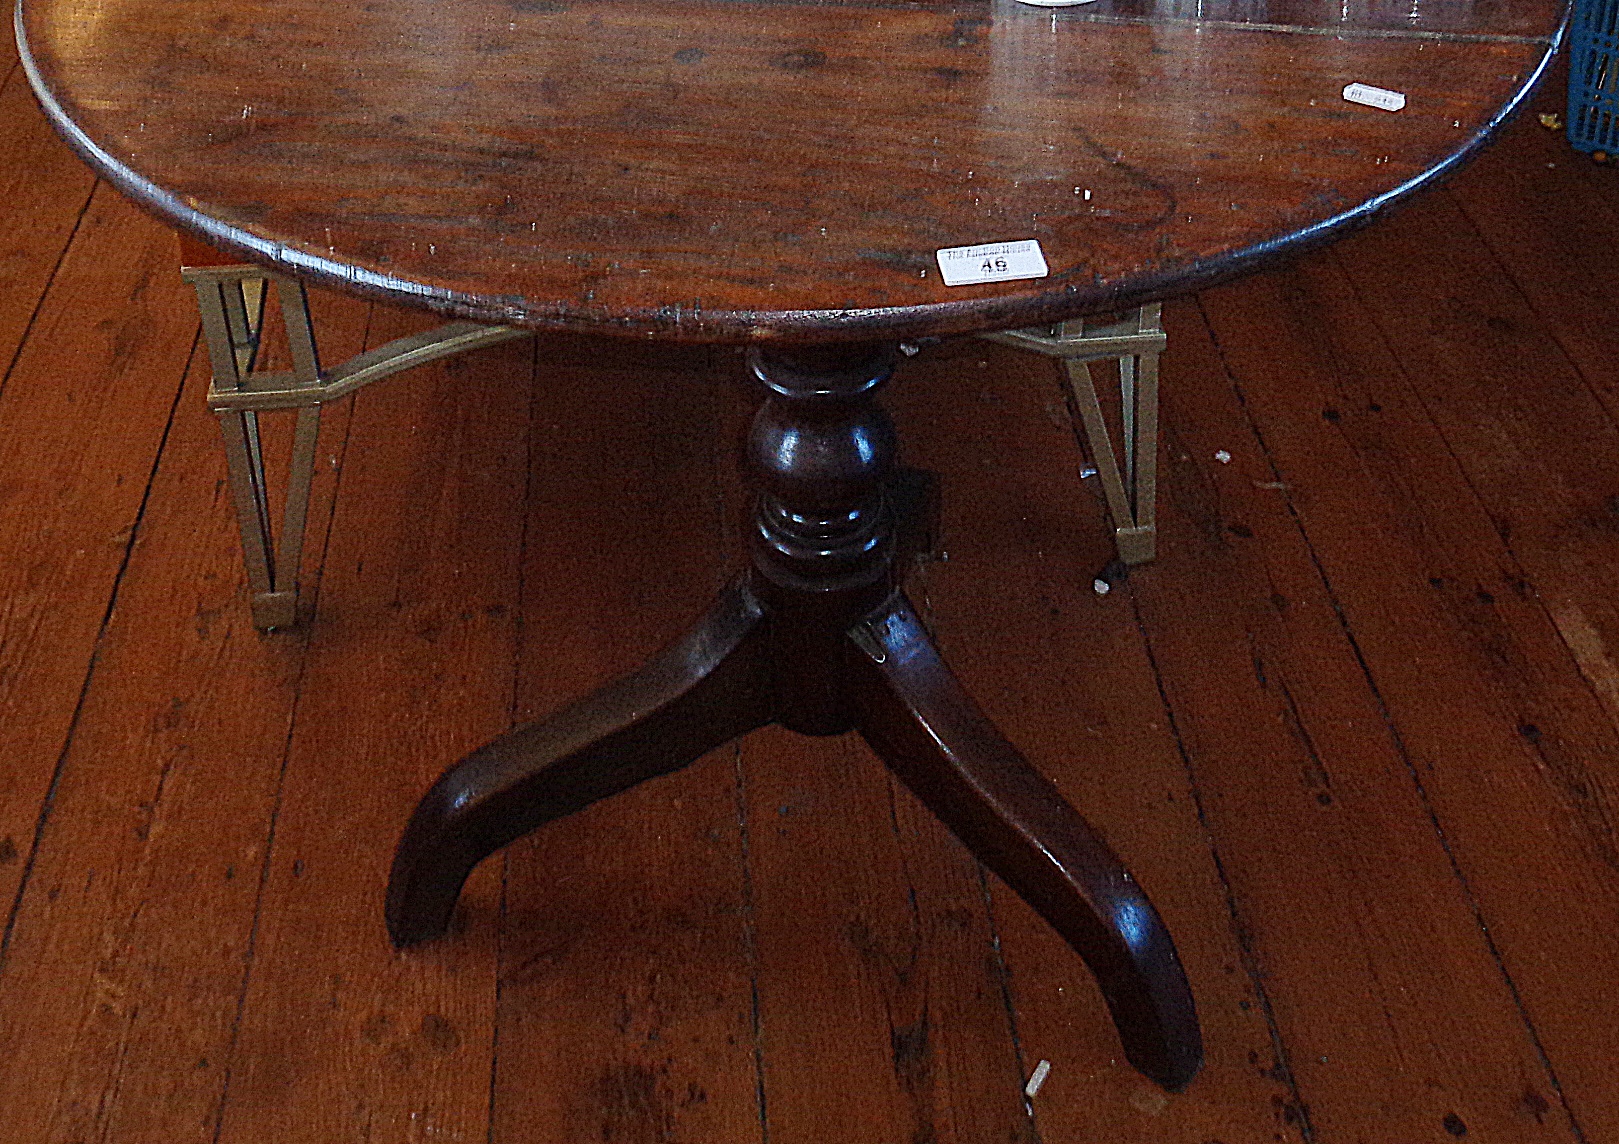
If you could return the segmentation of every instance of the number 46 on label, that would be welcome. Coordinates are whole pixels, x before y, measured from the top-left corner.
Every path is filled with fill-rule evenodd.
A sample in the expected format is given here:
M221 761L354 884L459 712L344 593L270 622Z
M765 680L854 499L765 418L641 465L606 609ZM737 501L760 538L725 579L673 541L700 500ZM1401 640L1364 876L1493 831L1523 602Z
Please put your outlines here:
M935 254L946 286L953 286L1046 277L1049 271L1037 239L940 249Z

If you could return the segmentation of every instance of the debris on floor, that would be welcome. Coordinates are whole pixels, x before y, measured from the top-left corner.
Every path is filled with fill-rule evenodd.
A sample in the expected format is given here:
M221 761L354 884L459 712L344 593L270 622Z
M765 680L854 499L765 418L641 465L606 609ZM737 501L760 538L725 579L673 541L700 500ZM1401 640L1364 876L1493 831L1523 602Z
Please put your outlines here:
M1115 557L1093 579L1093 589L1097 595L1106 595L1115 587L1125 582L1129 577L1131 566L1122 560Z
M1051 1068L1050 1060L1042 1059L1038 1063L1032 1073L1024 1089L1025 1098L1031 1099L1036 1095L1048 1076Z

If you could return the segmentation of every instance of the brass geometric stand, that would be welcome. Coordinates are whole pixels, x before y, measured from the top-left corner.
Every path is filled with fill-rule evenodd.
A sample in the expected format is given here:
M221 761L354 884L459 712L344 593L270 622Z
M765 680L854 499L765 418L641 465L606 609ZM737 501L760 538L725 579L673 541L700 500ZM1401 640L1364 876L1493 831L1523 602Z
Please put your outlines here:
M182 277L195 287L212 373L207 406L219 416L252 602L252 623L261 630L291 626L297 621L298 581L322 406L386 376L466 351L532 335L531 331L460 321L390 342L327 371L321 365L303 283L253 265L234 263L198 243L182 241ZM1166 340L1160 324L1161 305L1154 304L1120 314L980 335L987 339L1063 360L1114 526L1119 559L1131 565L1153 560L1156 550L1155 521L1158 361ZM297 410L279 539L273 526L258 418L261 411ZM1116 359L1120 376L1122 453L1115 449L1088 363ZM273 296L280 309L292 367L286 371L257 369L267 309Z
M322 405L394 373L474 349L532 335L530 331L457 322L389 342L329 370L321 368L303 283L247 264L199 264L210 252L184 244L182 276L195 287L212 373L207 404L220 418L252 602L252 623L261 630L290 626L297 621L298 579ZM279 543L274 535L258 420L260 411L298 410ZM292 364L290 371L256 370L271 286L279 304Z
M1119 559L1131 565L1152 561L1156 554L1156 473L1158 422L1158 357L1167 342L1161 326L1161 305L1155 303L1121 314L1065 321L1051 326L984 334L985 339L1063 359L1115 530ZM1120 381L1122 457L1115 449L1088 363L1116 358Z

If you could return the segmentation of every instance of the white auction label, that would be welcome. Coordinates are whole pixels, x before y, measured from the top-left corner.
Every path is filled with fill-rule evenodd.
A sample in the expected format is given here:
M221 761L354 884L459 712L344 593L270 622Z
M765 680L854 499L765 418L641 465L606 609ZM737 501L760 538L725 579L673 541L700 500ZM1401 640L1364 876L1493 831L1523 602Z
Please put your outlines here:
M1037 239L941 249L935 253L946 286L952 286L1045 277L1049 271Z
M1361 83L1351 83L1343 89L1342 97L1348 101L1393 112L1403 109L1406 105L1406 96L1402 93Z

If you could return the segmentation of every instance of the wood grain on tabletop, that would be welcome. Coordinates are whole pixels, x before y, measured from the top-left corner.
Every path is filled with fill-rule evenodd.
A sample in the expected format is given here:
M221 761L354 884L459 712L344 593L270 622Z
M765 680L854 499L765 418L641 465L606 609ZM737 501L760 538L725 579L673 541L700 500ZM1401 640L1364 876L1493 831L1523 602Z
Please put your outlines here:
M208 360L195 354L95 663L95 674L66 752L7 952L5 987L0 993L0 1030L27 1050L9 1054L0 1081L10 1132L30 1140L198 1141L208 1139L225 1089L242 988L250 965L261 878L303 657L303 632L259 638L245 609L235 521L222 480L217 420L204 407ZM358 345L363 319L349 330L322 320L319 331L333 353ZM311 519L329 518L334 483L331 466L321 466ZM170 235L137 214L128 230L157 232L160 254ZM334 410L325 441L340 443L346 410ZM365 310L363 301L332 300L321 312ZM194 325L181 297L172 315ZM40 1014L70 1014L83 1019L40 1020ZM158 273L173 277L172 257Z
M495 1051L495 1139L520 1139L568 1095L533 1087L596 1078L574 1107L580 1137L678 1126L741 1133L757 1065L714 1037L737 1022L735 929L726 919L700 944L669 939L637 962L582 935L542 981L518 974L495 1003L497 957L515 970L564 907L623 934L634 924L587 899L615 892L672 920L683 898L719 920L748 877L763 1028L759 1057L783 1134L851 1125L1004 1127L1012 1090L965 951L998 938L1022 1063L1056 1062L1034 1106L1043 1135L1118 1140L1379 1139L1602 1140L1618 1133L1601 1046L1610 1042L1613 719L1591 672L1612 645L1599 618L1606 533L1584 510L1608 481L1588 443L1612 421L1606 331L1573 322L1601 305L1609 240L1589 220L1618 172L1588 168L1526 124L1448 191L1477 229L1439 200L1326 255L1168 310L1163 556L1103 599L1085 587L1109 545L1094 505L1073 491L1074 446L1041 421L1051 363L968 343L910 362L888 393L918 462L944 473L944 551L911 582L949 656L995 718L1125 852L1174 927L1209 1029L1210 1066L1185 1095L1159 1098L1119 1063L1088 977L1055 937L991 881L992 914L955 913L959 852L854 743L746 740L750 835L795 830L768 859L726 868L737 826L705 798L734 798L715 758L595 821L656 827L616 857L561 822L511 852L503 918L498 862L475 877L461 932L403 958L388 950L378 914L388 852L409 805L436 769L510 720L514 685L529 715L566 698L566 672L623 667L710 590L728 557L703 565L708 509L648 529L679 552L677 585L648 584L633 544L552 586L547 541L517 574L516 534L613 532L570 497L584 445L547 436L547 403L598 426L594 387L620 370L693 442L714 398L685 365L654 369L658 350L578 345L551 355L531 398L520 345L362 393L309 652L292 636L251 637L223 469L194 375L165 436L195 321L165 233L111 197L94 201L48 293L0 301L38 311L0 401L1 702L8 780L26 792L5 892L31 867L2 971L0 1092L16 1130L37 1139L213 1140L284 1139L408 1138L425 1127L481 1132ZM1525 496L1502 489L1481 425L1499 417L1539 447L1518 472L1568 527L1523 525ZM715 471L727 516L737 412L714 431L720 459L680 459L678 490L622 494L655 515ZM545 658L568 607L626 625L609 645ZM1528 216L1506 235L1488 203L1575 203L1579 217ZM532 407L533 452L563 450L532 478L526 527L515 504ZM287 717L294 737L274 837L264 816ZM458 622L466 601L529 612L519 679L514 615ZM853 963L918 935L943 945L918 962ZM1561 599L1596 617L1572 649L1547 604ZM1423 320L1366 305L1364 284L1390 285ZM592 1011L616 987L634 1001L624 1030ZM1562 458L1556 428L1581 416L1587 456ZM353 315L323 333L335 355L352 345L364 320ZM439 479L469 491L440 517L426 488ZM970 1068L912 1050L989 1046ZM833 1110L825 1086L855 1073L853 1111ZM243 875L235 854L271 865L261 900ZM576 486L608 497L639 461ZM665 853L690 868L651 879L636 863ZM240 997L234 1055L212 1056ZM139 524L129 559L99 542ZM425 394L438 388L466 402L435 416ZM1479 282L1484 246L1502 255L1495 284ZM551 856L576 855L575 881L559 884ZM66 744L37 851L32 831ZM1454 352L1474 381L1441 388ZM801 1031L860 1067L794 1045ZM817 852L792 867L793 839L867 864ZM582 1039L566 1060L552 1018ZM655 616L646 631L628 632L629 607ZM1596 397L1581 406L1569 362ZM836 893L802 877L849 877ZM652 1026L680 1047L659 1058Z
M520 342L425 369L358 395L341 486L283 780L255 943L254 964L278 969L248 978L218 1140L226 1142L486 1134L494 1048L498 868L477 875L455 940L401 956L390 951L381 918L381 891L399 826L438 768L510 724L521 536L511 525L521 512L532 348ZM423 326L422 316L378 310L369 337L376 344Z
M1323 236L1470 151L1543 65L1562 12L1554 0L1497 5L1443 4L1414 20L1405 6L1296 4L1226 22L1197 22L1169 1L1053 13L1000 0L924 6L683 0L656 6L612 0L549 4L478 0L452 5L204 2L87 5L87 0L23 0L25 42L58 123L95 168L162 215L226 247L334 284L500 322L696 340L781 336L828 339L1005 328L1195 284L1251 267L1283 243ZM1053 272L1048 279L946 289L932 261L938 247L1038 238ZM1409 93L1399 114L1348 104L1339 94L1354 80Z

